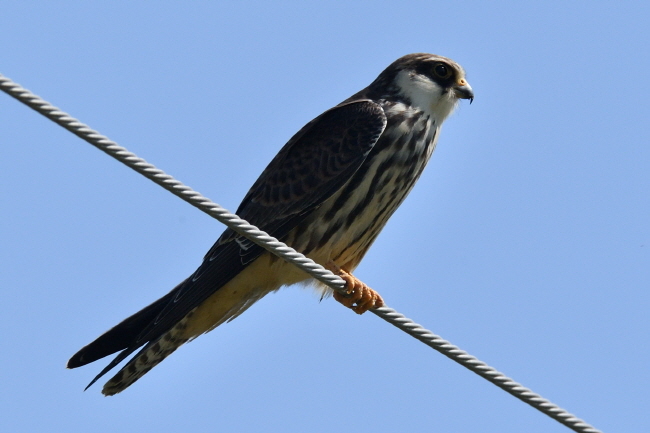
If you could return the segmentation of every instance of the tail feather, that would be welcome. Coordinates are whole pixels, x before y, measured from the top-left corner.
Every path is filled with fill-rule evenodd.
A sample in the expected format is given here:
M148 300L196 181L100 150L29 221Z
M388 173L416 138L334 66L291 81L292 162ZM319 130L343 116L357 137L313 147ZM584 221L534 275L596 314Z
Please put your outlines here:
M76 368L91 363L104 357L122 350L129 348L147 326L153 321L169 302L175 294L176 288L169 293L143 309L124 320L81 349L71 357L67 364L67 368Z
M157 339L152 341L147 344L121 369L103 386L102 393L107 396L116 394L124 390L135 382L177 349L189 340L183 336L188 321L194 313L194 309L170 330Z
M190 277L165 296L122 322L76 353L68 362L69 369L79 367L119 351L115 358L93 379L86 389L133 354L136 353L103 387L102 393L106 395L114 395L126 389L186 342L213 329L217 326L236 317L269 292L279 289L281 283L272 277L278 273L273 267L273 272L269 272L272 260L269 254L264 261L257 260L249 265L250 269L246 272L241 272L241 268L233 267L237 273L229 280L230 273L222 273L218 279L211 278L195 279ZM296 282L303 274L295 273ZM236 264L240 262L238 257Z

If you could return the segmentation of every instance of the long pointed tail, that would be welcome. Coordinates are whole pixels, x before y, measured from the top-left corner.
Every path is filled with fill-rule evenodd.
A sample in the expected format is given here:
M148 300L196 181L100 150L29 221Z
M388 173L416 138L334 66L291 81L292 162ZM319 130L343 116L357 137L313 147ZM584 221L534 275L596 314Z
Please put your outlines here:
M116 394L124 390L135 382L182 345L189 340L183 336L188 321L195 312L191 311L170 330L157 339L148 343L121 369L103 386L102 393L107 396Z

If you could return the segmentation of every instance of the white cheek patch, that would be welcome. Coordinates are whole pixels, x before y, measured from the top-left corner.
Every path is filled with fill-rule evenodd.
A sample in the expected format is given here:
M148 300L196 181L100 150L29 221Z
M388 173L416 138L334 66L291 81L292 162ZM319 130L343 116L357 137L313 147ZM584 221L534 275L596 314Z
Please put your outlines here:
M452 92L443 93L443 89L439 85L428 78L422 75L406 71L400 71L396 78L396 82L404 96L408 97L412 106L421 110L428 114L435 120L437 124L441 124L455 108L458 100Z

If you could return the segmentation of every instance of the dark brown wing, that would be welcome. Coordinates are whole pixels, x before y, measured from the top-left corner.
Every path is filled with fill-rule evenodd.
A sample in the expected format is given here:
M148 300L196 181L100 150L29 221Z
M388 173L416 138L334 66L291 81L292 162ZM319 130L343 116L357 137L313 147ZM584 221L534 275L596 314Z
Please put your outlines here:
M327 111L302 128L279 152L252 187L238 209L237 214L277 238L282 238L295 226L345 184L360 166L383 132L386 125L386 116L379 105L369 100L358 100L345 103ZM96 378L93 382L145 343L155 341L188 313L242 271L249 263L262 254L262 248L246 240L228 229L209 251L200 267L186 280L164 297L119 324L82 349L69 360L68 367L73 368L89 363L115 352L123 350Z
M327 111L303 127L278 153L251 188L236 211L237 215L277 238L281 238L309 213L342 187L360 166L383 132L386 125L386 118L382 108L371 100L361 100L346 103ZM236 238L242 247L253 243L227 229L220 239L206 255L208 260L219 250L220 244Z

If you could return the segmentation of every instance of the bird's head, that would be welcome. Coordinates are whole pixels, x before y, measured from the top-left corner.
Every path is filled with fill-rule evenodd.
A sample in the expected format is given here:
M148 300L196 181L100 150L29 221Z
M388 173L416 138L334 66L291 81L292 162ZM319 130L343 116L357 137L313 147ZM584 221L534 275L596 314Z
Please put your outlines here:
M422 53L417 53L404 56L394 62L380 74L371 87L377 83L385 89L390 89L391 97L399 99L430 114L441 123L453 110L460 99L469 99L471 104L474 97L473 91L466 79L464 69L457 63L450 59L437 55Z

